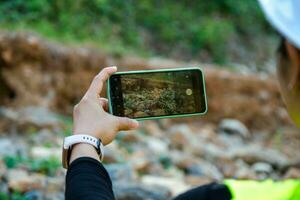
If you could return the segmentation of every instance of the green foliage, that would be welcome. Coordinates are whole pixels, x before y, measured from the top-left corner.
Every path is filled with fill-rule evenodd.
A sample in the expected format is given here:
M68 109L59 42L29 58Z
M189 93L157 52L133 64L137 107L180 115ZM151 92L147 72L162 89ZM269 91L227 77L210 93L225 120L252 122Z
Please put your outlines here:
M9 199L8 195L2 192L0 192L0 199L3 200L9 200Z
M164 109L166 113L173 113L176 109L176 105L174 101L175 97L175 91L170 89L171 90L163 90L160 95L158 102L158 106Z
M159 161L162 165L164 168L165 169L169 169L173 164L171 159L167 156L161 156L159 159Z
M11 196L12 196L11 199L14 200L31 200L29 198L25 197L23 197L25 196L18 192L13 192Z
M55 173L57 169L61 167L61 165L60 161L53 157L48 158L50 159L32 159L27 161L31 171L39 172L44 174L51 175L53 176Z
M5 159L3 159L7 167L7 168L12 169L10 168L14 168L20 163L20 159L19 157L7 156L5 157L3 158Z
M12 197L10 199L8 195L9 194L7 194L0 192L0 200L30 200L29 198L25 197L21 193L17 192L13 192L10 196Z
M71 132L72 134L72 130L73 122L71 117L70 117L59 115L59 117L60 121L64 124L64 128L62 132L64 137L70 136Z
M52 176L55 175L56 170L61 167L61 165L60 161L53 157L52 157L45 159L40 159L26 158L19 156L7 156L3 159L8 169L9 168L15 168L21 165L24 166L26 166L30 171L37 172L45 174Z
M226 47L237 35L245 40L252 35L258 34L265 31L269 31L259 7L257 1L233 0L213 0L209 1L197 0L185 0L181 1L167 0L161 1L139 0L78 0L74 1L70 0L33 0L29 1L19 0L3 0L0 5L0 26L7 28L18 29L31 29L49 37L65 41L93 42L106 49L115 53L127 53L131 51L135 53L151 53L163 55L171 55L175 53L179 54L196 56L203 52L207 52L214 61L223 62L227 60Z

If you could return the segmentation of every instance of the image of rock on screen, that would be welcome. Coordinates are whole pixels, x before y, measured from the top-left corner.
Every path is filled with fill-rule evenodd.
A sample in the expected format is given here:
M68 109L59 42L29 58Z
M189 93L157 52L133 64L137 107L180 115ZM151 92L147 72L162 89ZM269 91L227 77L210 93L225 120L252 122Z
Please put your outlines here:
M205 111L205 97L203 85L202 75L200 70L185 70L181 71L163 72L158 72L134 74L128 74L120 76L120 80L121 84L123 101L123 108L124 116L132 118L141 118L157 116L184 115L183 114L201 113Z

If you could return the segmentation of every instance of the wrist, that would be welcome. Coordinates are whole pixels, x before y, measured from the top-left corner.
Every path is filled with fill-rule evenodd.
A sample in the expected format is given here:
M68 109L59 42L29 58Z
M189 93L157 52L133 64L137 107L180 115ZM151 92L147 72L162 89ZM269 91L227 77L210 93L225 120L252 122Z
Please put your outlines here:
M71 136L67 137L64 139L62 155L62 161L63 167L67 169L71 162L80 157L91 157L96 159L97 160L102 161L104 154L102 141L90 135L80 134L74 134Z
M85 143L78 143L73 146L70 158L70 160L69 164L70 164L75 160L78 158L83 157L90 157L95 159L99 161L100 163L99 155L98 155L96 150L92 145Z

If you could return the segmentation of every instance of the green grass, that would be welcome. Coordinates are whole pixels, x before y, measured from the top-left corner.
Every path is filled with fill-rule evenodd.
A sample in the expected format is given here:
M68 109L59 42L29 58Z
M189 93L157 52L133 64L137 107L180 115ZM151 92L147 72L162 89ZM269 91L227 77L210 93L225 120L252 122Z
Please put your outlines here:
M0 199L3 200L9 200L9 199L8 195L2 192L0 192Z
M28 158L17 156L7 156L3 158L3 159L8 169L16 168L21 165L24 166L29 169L29 171L42 173L46 175L53 176L55 175L56 170L60 168L61 166L61 162L55 158L53 157L52 157L45 159L38 159Z
M257 1L231 0L191 1L179 1L167 0L161 1L139 0L79 0L75 1L69 0L33 0L29 1L17 0L3 0L0 5L0 25L1 29L20 31L28 30L36 32L48 38L62 42L80 45L84 44L100 47L108 52L116 55L129 54L136 54L142 56L158 55L163 56L180 56L185 59L197 57L205 53L213 62L223 63L227 61L229 56L227 50L228 43L240 41L247 43L250 38L254 38L258 35L269 37L270 29L266 22L258 5Z
M29 200L31 199L24 196L24 195L18 192L13 192L11 196L11 199L14 200Z
M165 155L163 155L159 157L159 161L162 165L164 168L165 169L170 169L171 168L173 164L171 159L167 156Z
M62 135L60 136L66 137L71 135L72 131L73 123L72 118L68 116L58 115L58 116L60 120L64 125L63 132L62 130Z
M0 199L3 200L30 200L30 198L25 197L22 193L16 192L15 191L13 192L9 195L2 192L0 192Z

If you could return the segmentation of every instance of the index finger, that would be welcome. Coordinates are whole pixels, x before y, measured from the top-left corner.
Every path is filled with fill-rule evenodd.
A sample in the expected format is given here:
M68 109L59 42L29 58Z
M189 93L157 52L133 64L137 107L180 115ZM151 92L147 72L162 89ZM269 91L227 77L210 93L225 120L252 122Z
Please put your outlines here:
M111 75L117 71L117 67L115 66L111 67L107 67L101 70L94 78L89 88L86 93L87 96L91 96L98 97L102 90L104 83Z

